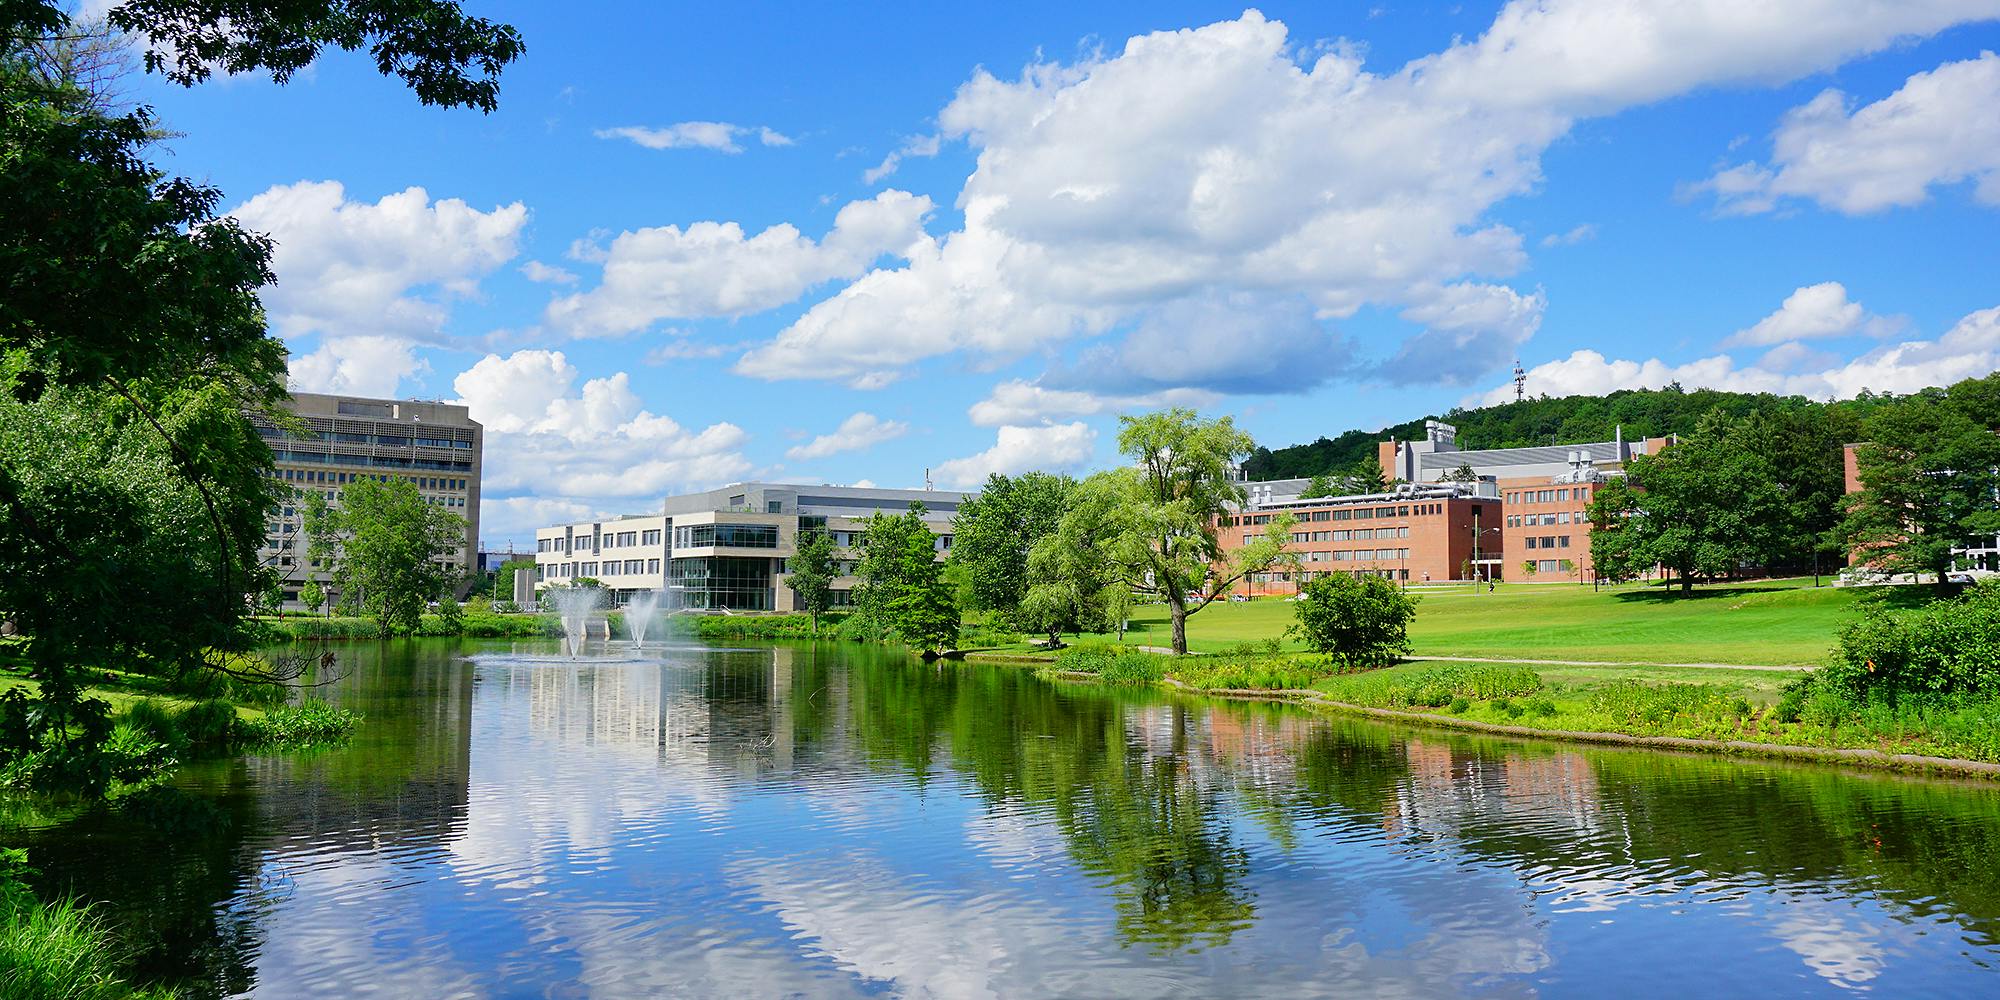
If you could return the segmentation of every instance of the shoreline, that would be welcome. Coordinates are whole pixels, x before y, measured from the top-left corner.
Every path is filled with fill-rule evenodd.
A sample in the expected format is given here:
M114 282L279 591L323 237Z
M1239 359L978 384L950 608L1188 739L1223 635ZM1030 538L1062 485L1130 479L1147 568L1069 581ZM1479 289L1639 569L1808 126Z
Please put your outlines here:
M1488 722L1435 713L1376 707L1344 702L1310 689L1200 689L1168 676L1153 685L1180 694L1240 701L1283 702L1301 707L1413 725L1481 733L1490 735L1674 752L1792 760L1895 772L1935 774L1992 780L2000 778L2000 763L1913 754L1895 754L1871 748L1820 747L1741 740L1722 740L1598 731L1552 729ZM1109 687L1094 673L1055 670L1052 660L1005 655L983 656L972 654L966 662L1045 666L1044 674L1061 682Z

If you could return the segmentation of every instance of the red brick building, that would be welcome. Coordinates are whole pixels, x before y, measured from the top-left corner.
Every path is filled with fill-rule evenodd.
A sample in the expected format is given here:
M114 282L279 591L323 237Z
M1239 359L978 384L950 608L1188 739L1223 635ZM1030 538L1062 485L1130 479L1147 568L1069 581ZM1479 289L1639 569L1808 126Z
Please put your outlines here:
M1504 563L1500 500L1494 496L1479 496L1472 485L1436 484L1424 486L1408 485L1388 493L1309 499L1291 498L1264 502L1224 519L1217 529L1224 549L1230 552L1263 535L1272 519L1288 514L1295 520L1287 550L1298 557L1300 570L1256 574L1236 586L1233 592L1247 596L1290 595L1304 580L1328 573L1371 575L1418 584L1484 577Z

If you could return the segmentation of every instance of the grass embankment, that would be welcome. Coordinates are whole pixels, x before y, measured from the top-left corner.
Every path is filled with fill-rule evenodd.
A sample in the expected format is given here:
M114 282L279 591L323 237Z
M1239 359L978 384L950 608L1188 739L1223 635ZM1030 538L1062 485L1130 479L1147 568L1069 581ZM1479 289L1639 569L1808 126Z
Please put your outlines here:
M1793 688L1800 673L1686 668L1612 667L1535 668L1518 664L1414 661L1374 670L1342 672L1324 658L1305 654L1244 654L1179 658L1115 647L1083 646L1060 653L1048 671L1065 679L1128 685L1159 684L1220 695L1258 695L1333 707L1351 706L1405 715L1413 720L1538 731L1565 738L1585 734L1700 741L1717 749L1782 754L1788 749L1879 752L2000 764L2000 698L1905 698L1899 703L1853 701ZM1875 757L1857 763L1898 764Z
M1838 629L1866 595L1878 592L1885 601L1910 602L1928 597L1912 588L1863 589L1814 587L1807 579L1763 581L1700 588L1686 596L1644 584L1593 589L1559 585L1503 585L1492 593L1464 587L1416 589L1422 601L1409 631L1413 656L1449 656L1491 660L1534 659L1646 664L1706 663L1759 666L1810 666L1822 663ZM1270 597L1246 602L1218 602L1188 619L1189 651L1219 653L1250 643L1277 642L1284 651L1304 648L1284 634L1294 619L1295 603ZM1171 628L1163 605L1136 608L1124 644L1163 647L1170 644ZM1065 638L1080 645L1111 644L1114 637L1088 635ZM1025 642L997 647L998 652L1033 653L1036 648Z
M113 1000L174 995L133 988L120 977L126 954L118 940L88 907L66 899L45 903L37 899L25 883L26 859L23 851L0 849L0 998L62 998L66 1000Z

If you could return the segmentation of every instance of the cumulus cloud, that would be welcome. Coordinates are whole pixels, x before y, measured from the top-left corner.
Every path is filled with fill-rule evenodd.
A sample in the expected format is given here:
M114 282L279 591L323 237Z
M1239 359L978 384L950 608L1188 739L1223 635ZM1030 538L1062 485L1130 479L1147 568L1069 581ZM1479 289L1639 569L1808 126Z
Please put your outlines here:
M606 246L588 240L571 249L572 258L603 265L602 281L596 288L553 300L546 311L549 324L581 337L636 333L663 319L742 316L783 305L822 281L856 276L884 254L905 254L925 240L921 223L933 206L929 198L893 189L842 207L831 230L817 243L789 224L774 225L751 237L736 222L696 222L684 228L672 225L622 232Z
M1724 213L1747 214L1771 211L1787 198L1808 199L1827 209L1853 216L1924 203L1933 187L1970 181L1977 201L2000 206L2000 114L2000 56L1988 51L1974 59L1949 63L1913 76L1886 98L1850 111L1850 97L1832 88L1785 115L1774 135L1770 164L1744 163L1725 168L1695 188L1713 193Z
M1108 394L1082 389L1063 389L1023 380L1012 380L996 385L987 397L968 408L968 416L974 424L982 426L1023 425L1075 417L1152 410L1175 406L1201 408L1214 405L1220 398L1219 394L1205 390L1182 388L1135 394Z
M845 452L866 450L877 444L903 436L909 431L909 424L898 421L886 421L866 412L857 412L842 422L835 431L816 437L808 443L788 449L786 453L787 457L795 460L818 459Z
M312 353L291 357L289 364L289 385L293 390L379 397L397 397L403 379L428 370L428 365L417 358L411 341L396 337L375 335L326 337Z
M349 200L341 182L306 182L272 187L230 211L245 227L274 237L273 269L279 280L261 293L276 332L289 339L312 333L334 335L377 334L432 341L442 334L449 298L475 295L480 278L514 258L529 211L519 202L482 212L455 198L432 201L425 189L415 186L372 203Z
M1015 475L1029 471L1071 471L1088 462L1093 453L1096 432L1081 422L1036 427L1020 426L1002 426L997 429L995 446L976 454L946 461L935 469L936 478L948 487L971 488L983 483L991 474Z
M1500 285L1526 262L1522 235L1488 217L1497 202L1535 189L1542 152L1582 116L1607 114L1704 86L1785 81L1980 14L1969 0L1893 4L1798 0L1753 5L1707 0L1661 9L1638 0L1515 0L1485 34L1382 75L1365 69L1358 45L1302 48L1257 11L1205 27L1133 37L1116 55L1031 65L1012 81L977 72L938 115L941 137L973 147L978 165L959 194L964 227L915 249L904 266L874 270L812 308L738 365L739 372L763 378L829 378L882 386L922 359L963 351L1007 358L1065 338L1140 322L1149 311L1191 296L1305 296L1322 319L1339 319L1369 304L1404 311L1425 330L1396 354L1455 362L1449 375L1465 377L1506 360L1538 323L1541 299ZM1411 368L1394 361L1382 371L1394 377Z
M764 146L792 146L793 139L768 127L739 125L725 122L689 121L661 127L625 126L596 130L597 138L627 140L649 149L700 148L730 154L744 152L738 139L754 138Z
M1050 373L1043 381L1064 387L1088 390L1092 387L1127 388L1139 391L1204 390L1211 392L1305 392L1353 366L1354 346L1324 326L1303 296L1276 296L1237 292L1228 294L1207 293L1176 300L1142 314L1135 329L1116 346L1087 352L1074 371Z
M1579 350L1568 357L1537 366L1527 372L1530 392L1558 396L1584 394L1599 395L1626 388L1657 388L1671 383L1732 391L1795 394L1819 399L1852 397L1864 389L1902 393L1983 376L2000 369L2000 306L1969 314L1936 340L1913 340L1879 347L1851 360L1834 363L1820 371L1796 370L1798 351L1773 352L1757 365L1741 368L1725 354L1676 365L1655 358L1644 361L1609 359L1597 351ZM1490 405L1512 400L1512 385L1504 385L1465 401L1469 404Z
M1797 340L1838 337L1867 332L1893 332L1895 321L1869 314L1860 303L1849 300L1844 286L1838 282L1825 282L1798 288L1786 298L1778 309L1752 326L1737 331L1723 342L1723 346L1769 346Z
M602 510L653 509L658 498L670 492L713 485L743 476L753 468L741 451L749 436L740 428L724 421L696 431L645 409L624 372L576 384L581 374L559 351L523 350L504 356L490 354L453 379L459 401L486 429L483 485L496 503L511 496L520 500L519 509L536 509L527 500L560 500Z

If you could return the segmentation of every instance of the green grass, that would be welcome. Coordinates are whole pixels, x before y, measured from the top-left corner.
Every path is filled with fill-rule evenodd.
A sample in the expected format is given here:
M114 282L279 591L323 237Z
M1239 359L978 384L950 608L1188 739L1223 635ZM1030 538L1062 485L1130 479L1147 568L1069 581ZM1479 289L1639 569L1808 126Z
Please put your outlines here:
M1623 663L1705 663L1784 666L1816 665L1824 661L1839 628L1868 590L1811 586L1811 580L1778 580L1697 588L1689 597L1638 584L1604 589L1555 585L1503 585L1493 594L1461 587L1425 590L1410 632L1414 655L1601 661ZM1220 602L1194 614L1188 622L1189 648L1196 652L1220 652L1242 643L1281 638L1293 619L1294 603L1270 597L1248 602ZM1131 645L1168 646L1171 633L1164 606L1152 605L1137 609L1124 641ZM1927 597L1911 588L1894 588L1884 596L1899 601ZM1080 636L1081 644L1112 642L1110 636ZM1300 649L1295 641L1284 639L1284 649ZM1028 651L1026 643L1005 650Z

